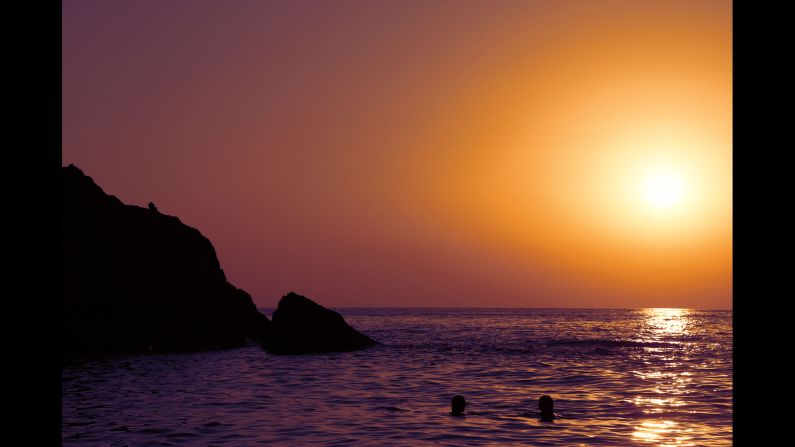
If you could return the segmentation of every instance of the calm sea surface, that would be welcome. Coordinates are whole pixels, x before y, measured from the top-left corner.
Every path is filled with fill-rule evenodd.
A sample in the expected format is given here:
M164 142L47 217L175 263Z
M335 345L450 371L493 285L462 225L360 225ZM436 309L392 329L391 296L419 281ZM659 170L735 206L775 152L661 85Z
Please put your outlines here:
M359 352L295 356L273 356L256 346L210 353L126 356L95 360L62 370L62 441L65 446L141 446L388 445L724 446L732 444L732 311L693 311L677 309L605 310L479 309L338 309L352 326L382 342L382 346ZM538 422L537 400L543 393L553 396L558 417L554 423ZM460 393L468 400L466 417L450 417L450 399Z

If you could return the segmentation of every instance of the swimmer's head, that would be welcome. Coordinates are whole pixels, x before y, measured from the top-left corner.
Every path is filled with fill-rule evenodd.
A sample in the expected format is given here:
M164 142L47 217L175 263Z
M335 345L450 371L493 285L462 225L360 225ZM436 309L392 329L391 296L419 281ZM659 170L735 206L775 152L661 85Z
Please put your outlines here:
M459 395L455 395L452 400L452 415L463 415L465 410L466 402L463 396Z
M551 420L554 418L553 405L553 400L549 395L544 395L539 398L538 404L541 415L541 420Z

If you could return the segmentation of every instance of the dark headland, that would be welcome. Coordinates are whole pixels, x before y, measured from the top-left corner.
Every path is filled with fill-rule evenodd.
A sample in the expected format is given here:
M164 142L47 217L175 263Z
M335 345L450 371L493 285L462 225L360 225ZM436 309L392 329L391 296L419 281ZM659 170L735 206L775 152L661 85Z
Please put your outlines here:
M307 298L291 293L281 299L272 322L257 310L249 294L228 282L210 241L197 230L182 223L177 217L161 214L153 204L146 208L124 204L117 197L107 194L76 166L62 167L62 355L64 360L79 356L123 353L196 351L239 347L255 341L272 353L287 354L355 350L377 343L347 325L340 314L322 307Z

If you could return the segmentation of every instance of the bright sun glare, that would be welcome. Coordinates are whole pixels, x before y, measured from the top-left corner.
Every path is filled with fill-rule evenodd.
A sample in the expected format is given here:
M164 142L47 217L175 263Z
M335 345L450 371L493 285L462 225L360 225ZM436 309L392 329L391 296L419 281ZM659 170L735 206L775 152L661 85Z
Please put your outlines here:
M685 190L685 186L682 178L675 173L671 172L661 172L654 172L646 178L644 185L645 198L650 204L656 208L668 208L678 204L681 200Z

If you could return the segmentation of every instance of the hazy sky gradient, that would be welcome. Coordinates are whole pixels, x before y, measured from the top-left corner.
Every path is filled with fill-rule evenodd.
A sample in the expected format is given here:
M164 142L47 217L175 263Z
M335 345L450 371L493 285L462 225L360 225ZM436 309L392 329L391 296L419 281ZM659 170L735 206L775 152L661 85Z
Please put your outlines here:
M63 5L63 164L73 163L123 202L144 206L152 200L163 213L176 216L211 239L230 282L249 292L259 306L274 306L283 293L297 291L331 307L364 306L674 307L731 308L731 1L114 1L64 0ZM688 184L681 207L664 212L649 211L633 198L644 171L672 165Z

